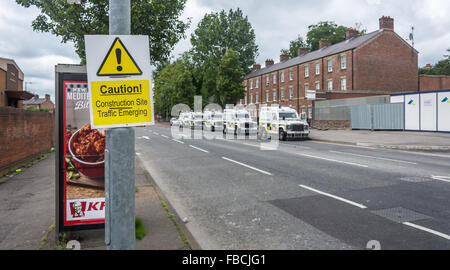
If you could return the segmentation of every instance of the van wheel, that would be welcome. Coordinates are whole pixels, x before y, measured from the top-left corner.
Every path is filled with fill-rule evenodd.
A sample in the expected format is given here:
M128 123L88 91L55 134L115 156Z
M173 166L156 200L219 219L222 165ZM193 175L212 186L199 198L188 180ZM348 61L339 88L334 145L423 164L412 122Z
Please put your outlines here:
M286 136L287 138L286 132L283 131L283 129L280 129L279 132L279 140L282 141L286 141Z
M215 132L215 127L213 126L211 126L211 132Z

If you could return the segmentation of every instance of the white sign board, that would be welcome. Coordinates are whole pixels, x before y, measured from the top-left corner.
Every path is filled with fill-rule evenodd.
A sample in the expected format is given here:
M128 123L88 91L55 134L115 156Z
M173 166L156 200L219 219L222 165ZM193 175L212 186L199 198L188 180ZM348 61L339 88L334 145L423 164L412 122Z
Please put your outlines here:
M90 119L92 128L106 128L140 126L153 124L153 94L150 85L151 71L150 62L149 41L148 36L114 35L85 35L87 71L90 101Z
M421 111L420 116L421 126L421 130L426 131L437 131L436 123L436 93L428 93L424 94L421 94L420 101L420 109Z
M306 90L306 98L309 99L316 99L316 90Z
M438 105L438 131L445 132L450 132L450 92L438 92L437 95L438 95L437 99Z
M419 94L416 94L412 95L405 95L404 102L405 106L404 111L405 109L405 130L420 130L420 109Z

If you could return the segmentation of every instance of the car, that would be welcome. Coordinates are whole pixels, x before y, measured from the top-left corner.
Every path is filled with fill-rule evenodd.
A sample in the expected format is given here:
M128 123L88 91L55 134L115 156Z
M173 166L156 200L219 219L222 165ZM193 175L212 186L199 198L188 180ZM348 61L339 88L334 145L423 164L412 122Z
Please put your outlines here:
M214 132L217 130L222 130L223 128L223 116L222 112L210 111L205 111L203 115L203 121L204 129L207 130Z
M170 124L171 126L174 125L179 125L179 121L177 117L172 117L170 120Z

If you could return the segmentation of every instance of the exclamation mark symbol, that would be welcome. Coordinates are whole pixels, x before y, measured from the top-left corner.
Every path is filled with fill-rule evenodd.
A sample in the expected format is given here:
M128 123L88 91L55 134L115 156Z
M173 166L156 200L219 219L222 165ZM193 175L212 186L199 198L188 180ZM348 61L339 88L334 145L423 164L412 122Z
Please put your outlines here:
M121 60L121 49L117 48L115 52L116 52L116 56L117 62L118 64L117 69L119 72L122 71Z

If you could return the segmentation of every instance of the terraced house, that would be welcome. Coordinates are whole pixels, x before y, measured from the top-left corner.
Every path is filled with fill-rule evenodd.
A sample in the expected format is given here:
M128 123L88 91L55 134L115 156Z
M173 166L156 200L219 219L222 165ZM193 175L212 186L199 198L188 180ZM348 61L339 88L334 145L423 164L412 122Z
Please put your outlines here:
M298 112L305 112L308 118L312 118L312 108L314 100L336 99L377 95L401 92L418 91L418 52L394 31L394 18L382 16L379 20L380 29L360 36L356 29L348 29L345 41L333 45L326 39L320 40L319 49L310 53L307 48L298 47L298 56L291 59L286 55L281 55L279 63L275 64L272 59L266 60L264 69L259 64L255 64L251 73L245 76L243 83L246 89L246 96L237 103L246 104L256 104L257 108L262 104L278 104L295 108Z

